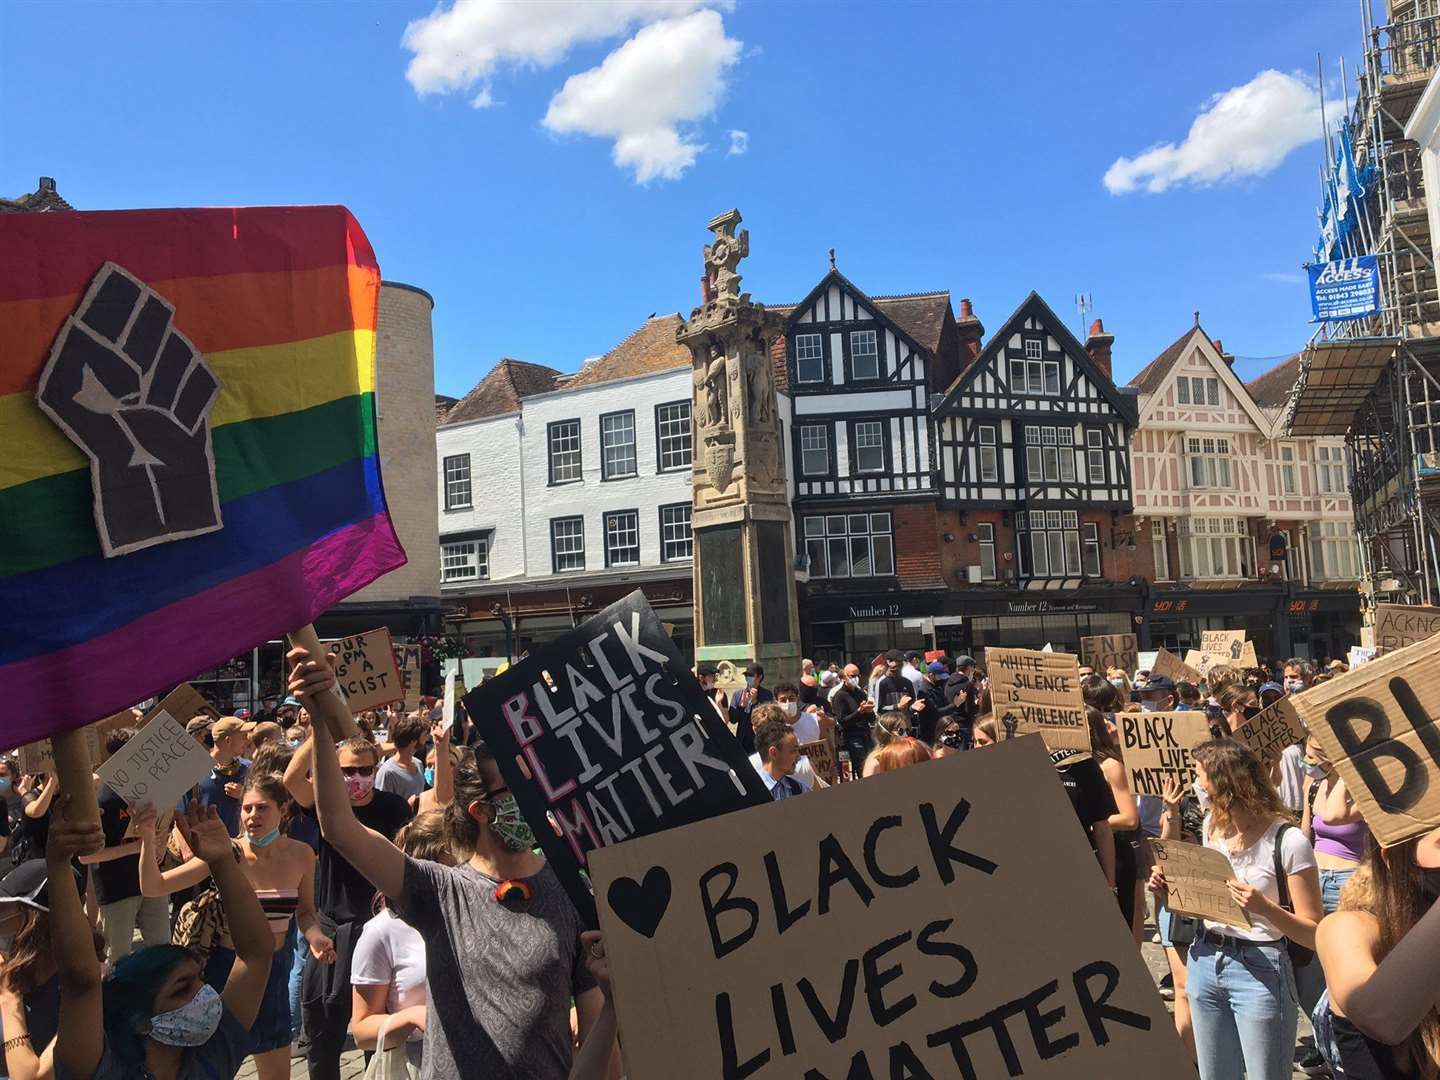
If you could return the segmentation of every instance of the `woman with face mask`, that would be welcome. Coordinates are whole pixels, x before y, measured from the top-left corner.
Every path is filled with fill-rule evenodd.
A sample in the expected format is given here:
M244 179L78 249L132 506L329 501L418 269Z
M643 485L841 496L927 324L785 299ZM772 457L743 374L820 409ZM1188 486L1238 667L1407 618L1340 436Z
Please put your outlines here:
M84 911L68 858L101 850L105 840L98 824L70 821L64 813L68 796L64 796L52 826L48 846L51 935L60 987L59 1027L54 1052L56 1075L72 1080L230 1080L250 1052L250 1030L265 994L274 941L258 898L234 858L230 839L214 808L192 804L188 816L192 850L208 863L224 905L237 958L222 994L203 982L201 964L185 949L170 945L147 947L121 960L104 983L93 948L93 928Z
M1373 845L1345 891L1338 912L1324 919L1317 934L1317 954L1325 972L1327 991L1314 1011L1317 1041L1335 1074L1351 1080L1399 1080L1440 1075L1440 923L1440 828L1385 849Z
M243 786L240 809L242 832L235 846L240 865L261 903L273 934L274 952L264 1000L250 1035L260 1080L282 1080L289 1076L292 1018L288 987L295 951L290 932L292 917L311 954L322 963L334 962L334 943L320 929L314 898L316 854L308 845L281 835L282 818L290 799L280 776L250 771ZM201 883L211 876L208 863L197 856L169 871L159 870L154 808L144 807L135 812L136 827L141 836L140 881L143 896L160 896ZM204 982L218 991L225 987L237 956L227 929L222 927L211 944L203 971Z
M323 837L351 867L394 903L396 913L418 931L425 943L427 982L437 991L429 995L424 1022L423 1056L425 1076L524 1076L529 1080L566 1080L576 1047L570 1028L570 1005L574 1001L581 1041L600 1019L605 998L583 963L580 917L553 870L535 849L537 842L489 750L476 746L475 764L456 768L453 800L444 810L447 837L459 861L452 867L410 857L357 820L334 747L328 739L316 738L314 744L314 795ZM334 686L333 661L302 658L292 671L288 689L303 701Z

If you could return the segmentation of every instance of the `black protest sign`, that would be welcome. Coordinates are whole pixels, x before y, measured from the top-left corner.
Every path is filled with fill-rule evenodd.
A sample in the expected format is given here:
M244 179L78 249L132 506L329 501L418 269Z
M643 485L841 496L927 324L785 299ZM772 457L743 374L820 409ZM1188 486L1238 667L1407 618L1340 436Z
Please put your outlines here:
M1138 665L1138 647L1136 634L1120 634L1087 636L1080 639L1080 652L1081 662L1091 667L1095 673L1104 676L1110 668L1120 668L1128 676L1133 674Z
M495 756L507 783L582 917L595 926L595 903L585 873L592 850L770 801L769 793L738 742L722 722L640 592L633 592L558 640L534 652L465 695L466 710Z
M1122 712L1115 715L1118 739L1126 772L1134 795L1163 796L1167 781L1175 778L1188 794L1192 779L1191 750L1212 737L1204 711L1167 712Z
M1299 718L1316 738L1340 774L1365 821L1382 846L1388 847L1440 826L1440 732L1435 725L1440 713L1440 636L1434 636L1382 656L1343 676L1314 686L1291 699Z
M957 1077L1176 1077L1194 1073L1081 829L1056 825L1074 815L1040 738L1015 738L982 753L961 754L596 851L592 862L629 1080L861 1080Z

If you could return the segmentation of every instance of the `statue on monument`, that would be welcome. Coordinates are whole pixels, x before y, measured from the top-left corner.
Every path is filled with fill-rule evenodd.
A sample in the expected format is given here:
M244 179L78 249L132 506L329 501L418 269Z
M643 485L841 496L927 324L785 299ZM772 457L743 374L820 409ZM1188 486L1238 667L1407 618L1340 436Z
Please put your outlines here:
M707 274L711 283L710 294L713 299L722 303L744 300L738 289L742 278L736 271L741 260L749 255L749 232L744 229L737 238L733 229L741 222L740 212L733 210L711 222L710 227L716 237L714 242L704 246L704 257Z

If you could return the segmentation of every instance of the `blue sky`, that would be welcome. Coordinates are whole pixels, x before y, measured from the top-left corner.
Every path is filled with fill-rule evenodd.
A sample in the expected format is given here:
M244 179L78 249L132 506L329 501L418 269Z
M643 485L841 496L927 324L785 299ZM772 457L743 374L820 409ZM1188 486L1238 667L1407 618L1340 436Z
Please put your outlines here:
M752 234L744 287L771 303L799 300L824 272L832 245L842 272L872 294L950 289L955 302L967 295L991 331L1035 288L1075 328L1074 294L1088 291L1115 342L1116 375L1128 377L1186 329L1196 308L1250 378L1308 337L1309 306L1299 267L1314 242L1320 154L1296 72L1311 78L1320 52L1335 96L1338 59L1359 60L1359 14L1354 0L887 4L672 0L669 10L628 0L504 9L482 0L457 13L425 3L61 4L10 0L0 41L0 90L9 106L0 128L0 194L19 195L48 174L77 208L344 202L367 229L386 277L419 285L435 295L436 390L461 395L503 355L570 369L606 350L653 312L688 311L697 301L706 220L738 205ZM1163 191L1112 194L1102 180L1114 164L1159 143L1183 144L1159 155ZM1198 114L1232 88L1203 133L1184 143ZM435 17L404 43L408 23Z

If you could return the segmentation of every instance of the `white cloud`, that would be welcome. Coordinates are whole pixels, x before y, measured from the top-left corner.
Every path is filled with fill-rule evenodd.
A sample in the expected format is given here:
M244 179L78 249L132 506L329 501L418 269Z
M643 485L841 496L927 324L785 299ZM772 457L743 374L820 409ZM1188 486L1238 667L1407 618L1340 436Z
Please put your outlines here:
M575 44L605 40L628 32L633 26L682 15L706 6L715 6L716 0L550 0L543 2L508 0L456 0L448 9L438 6L430 15L407 24L402 42L414 55L407 68L407 78L419 94L469 90L506 65L548 68L560 62ZM720 6L729 7L727 0L719 0Z
M543 122L553 132L586 134L614 139L612 157L618 167L631 169L641 184L657 178L678 179L693 163L706 146L679 128L712 114L725 89L724 72L738 61L743 44L726 36L721 16L711 9L648 24L604 59L600 65L570 77L552 99Z
M728 132L730 145L726 156L740 156L748 153L749 133L742 130L733 129Z
M488 84L482 86L480 90L471 98L470 103L471 107L477 109L482 109L494 106L495 102L491 88Z
M1179 184L1205 186L1241 178L1264 175L1277 168L1292 150L1320 138L1322 128L1320 100L1315 84L1303 76L1266 69L1249 82L1215 95L1206 103L1182 143L1158 143L1134 157L1118 157L1105 173L1102 181L1111 194L1126 194L1140 189L1156 194ZM1341 110L1326 103L1331 116L1338 116Z

